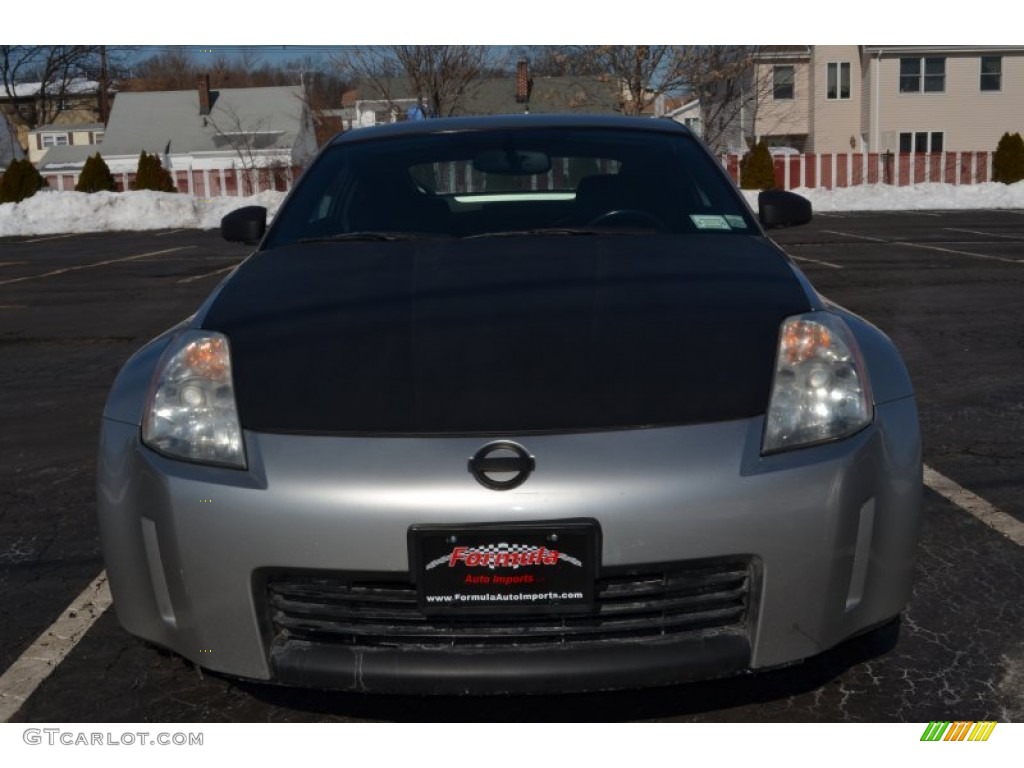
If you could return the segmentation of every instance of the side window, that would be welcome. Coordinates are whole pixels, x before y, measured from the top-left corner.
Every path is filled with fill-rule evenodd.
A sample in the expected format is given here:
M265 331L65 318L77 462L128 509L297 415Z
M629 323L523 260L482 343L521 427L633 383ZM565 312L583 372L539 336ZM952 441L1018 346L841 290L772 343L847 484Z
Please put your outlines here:
M904 153L939 153L943 151L944 141L944 133L939 131L919 131L915 132L900 132L899 137L899 152Z
M794 97L794 86L795 80L794 67L791 65L777 65L773 67L773 98L776 100L792 100Z
M984 92L996 92L1001 91L1002 57L998 56L982 56L980 64L980 90Z
M827 89L826 98L830 100L834 100L838 99L843 100L849 99L851 95L851 66L849 62L832 62L827 65Z

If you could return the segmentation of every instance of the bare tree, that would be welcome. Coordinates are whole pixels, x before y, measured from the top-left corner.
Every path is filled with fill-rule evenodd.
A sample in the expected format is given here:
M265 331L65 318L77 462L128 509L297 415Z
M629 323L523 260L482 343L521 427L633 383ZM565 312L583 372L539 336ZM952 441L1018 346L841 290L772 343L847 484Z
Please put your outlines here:
M647 113L659 98L667 94L682 91L688 85L686 68L686 46L589 46L577 48L578 54L585 62L619 81L622 91L622 110L625 114L638 115Z
M247 195L262 190L287 188L288 176L294 164L302 165L316 151L315 128L308 109L309 97L300 91L292 108L297 114L300 127L286 158L282 156L285 149L278 143L284 132L279 114L245 114L233 105L224 103L224 98L218 99L207 119L215 133L214 142L216 146L229 149L235 154L235 166L242 171L242 191Z
M529 46L517 50L517 55L529 59L531 74L537 77L598 77L609 74L596 56L587 54L588 48L577 46Z
M262 187L264 180L283 170L284 163L267 155L266 148L275 138L269 130L269 117L253 121L244 120L240 114L232 108L219 105L209 116L209 123L216 132L215 144L231 149L235 154L238 166L242 172L243 190L245 194L253 194L257 188Z
M378 98L394 106L399 99L414 98L422 105L424 116L441 117L459 114L467 99L482 81L493 74L498 64L492 60L491 51L485 46L383 46L350 49L339 62L344 73L352 79L369 85L375 92L370 98Z
M130 81L123 84L123 89L140 91L153 90L182 90L194 88L200 71L189 52L179 48L169 48L143 60L133 67L133 76Z
M758 46L733 45L700 45L682 47L678 53L677 66L687 86L688 93L700 100L700 126L703 138L714 153L721 153L732 148L744 148L745 137L749 134L757 113L758 106L764 98L763 86L755 76L759 50Z
M766 97L765 88L770 94L771 83L756 78L756 65L760 49L755 46L694 46L686 49L680 63L690 93L700 99L701 123L705 143L715 152L722 152L731 148L744 149L745 138L751 133L759 106Z
M0 46L0 84L12 107L15 119L23 125L32 128L53 122L59 113L64 110L69 99L79 94L82 81L96 76L99 70L99 54L101 46ZM29 91L24 87L31 84L39 85Z
M622 112L631 115L650 114L662 96L676 96L700 99L704 141L717 152L741 142L755 121L758 106L765 99L765 87L770 94L770 84L754 76L759 49L755 46L598 46L543 47L531 49L531 56L537 56L539 61L531 61L532 70L555 74L576 73L607 76L616 79L620 86Z

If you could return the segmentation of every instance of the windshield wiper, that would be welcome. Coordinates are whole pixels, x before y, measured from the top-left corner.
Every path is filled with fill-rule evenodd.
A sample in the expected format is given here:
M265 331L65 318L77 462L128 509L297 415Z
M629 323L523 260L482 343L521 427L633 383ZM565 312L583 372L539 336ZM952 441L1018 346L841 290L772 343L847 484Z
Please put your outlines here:
M358 232L338 233L329 235L301 238L297 242L302 243L333 242L350 241L403 241L421 239L432 236L423 234L399 232L375 231L356 231Z

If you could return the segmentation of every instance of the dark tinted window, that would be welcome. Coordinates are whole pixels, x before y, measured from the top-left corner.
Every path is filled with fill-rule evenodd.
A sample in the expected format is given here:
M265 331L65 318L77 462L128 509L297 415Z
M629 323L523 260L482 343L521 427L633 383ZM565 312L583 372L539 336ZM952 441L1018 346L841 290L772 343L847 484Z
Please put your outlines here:
M379 138L340 144L327 150L308 172L273 224L267 246L273 247L300 240L366 232L459 237L560 228L627 228L641 232L754 232L757 228L724 172L691 137L651 131L595 129L524 128Z

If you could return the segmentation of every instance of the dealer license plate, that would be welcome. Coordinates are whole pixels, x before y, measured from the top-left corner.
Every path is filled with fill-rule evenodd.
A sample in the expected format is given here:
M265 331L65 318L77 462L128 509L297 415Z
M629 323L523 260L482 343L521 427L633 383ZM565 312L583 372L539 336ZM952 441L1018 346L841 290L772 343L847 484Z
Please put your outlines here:
M421 610L427 613L544 613L584 612L592 610L600 546L600 529L593 519L545 523L503 524L468 526L432 525L412 526L409 531L410 558Z

